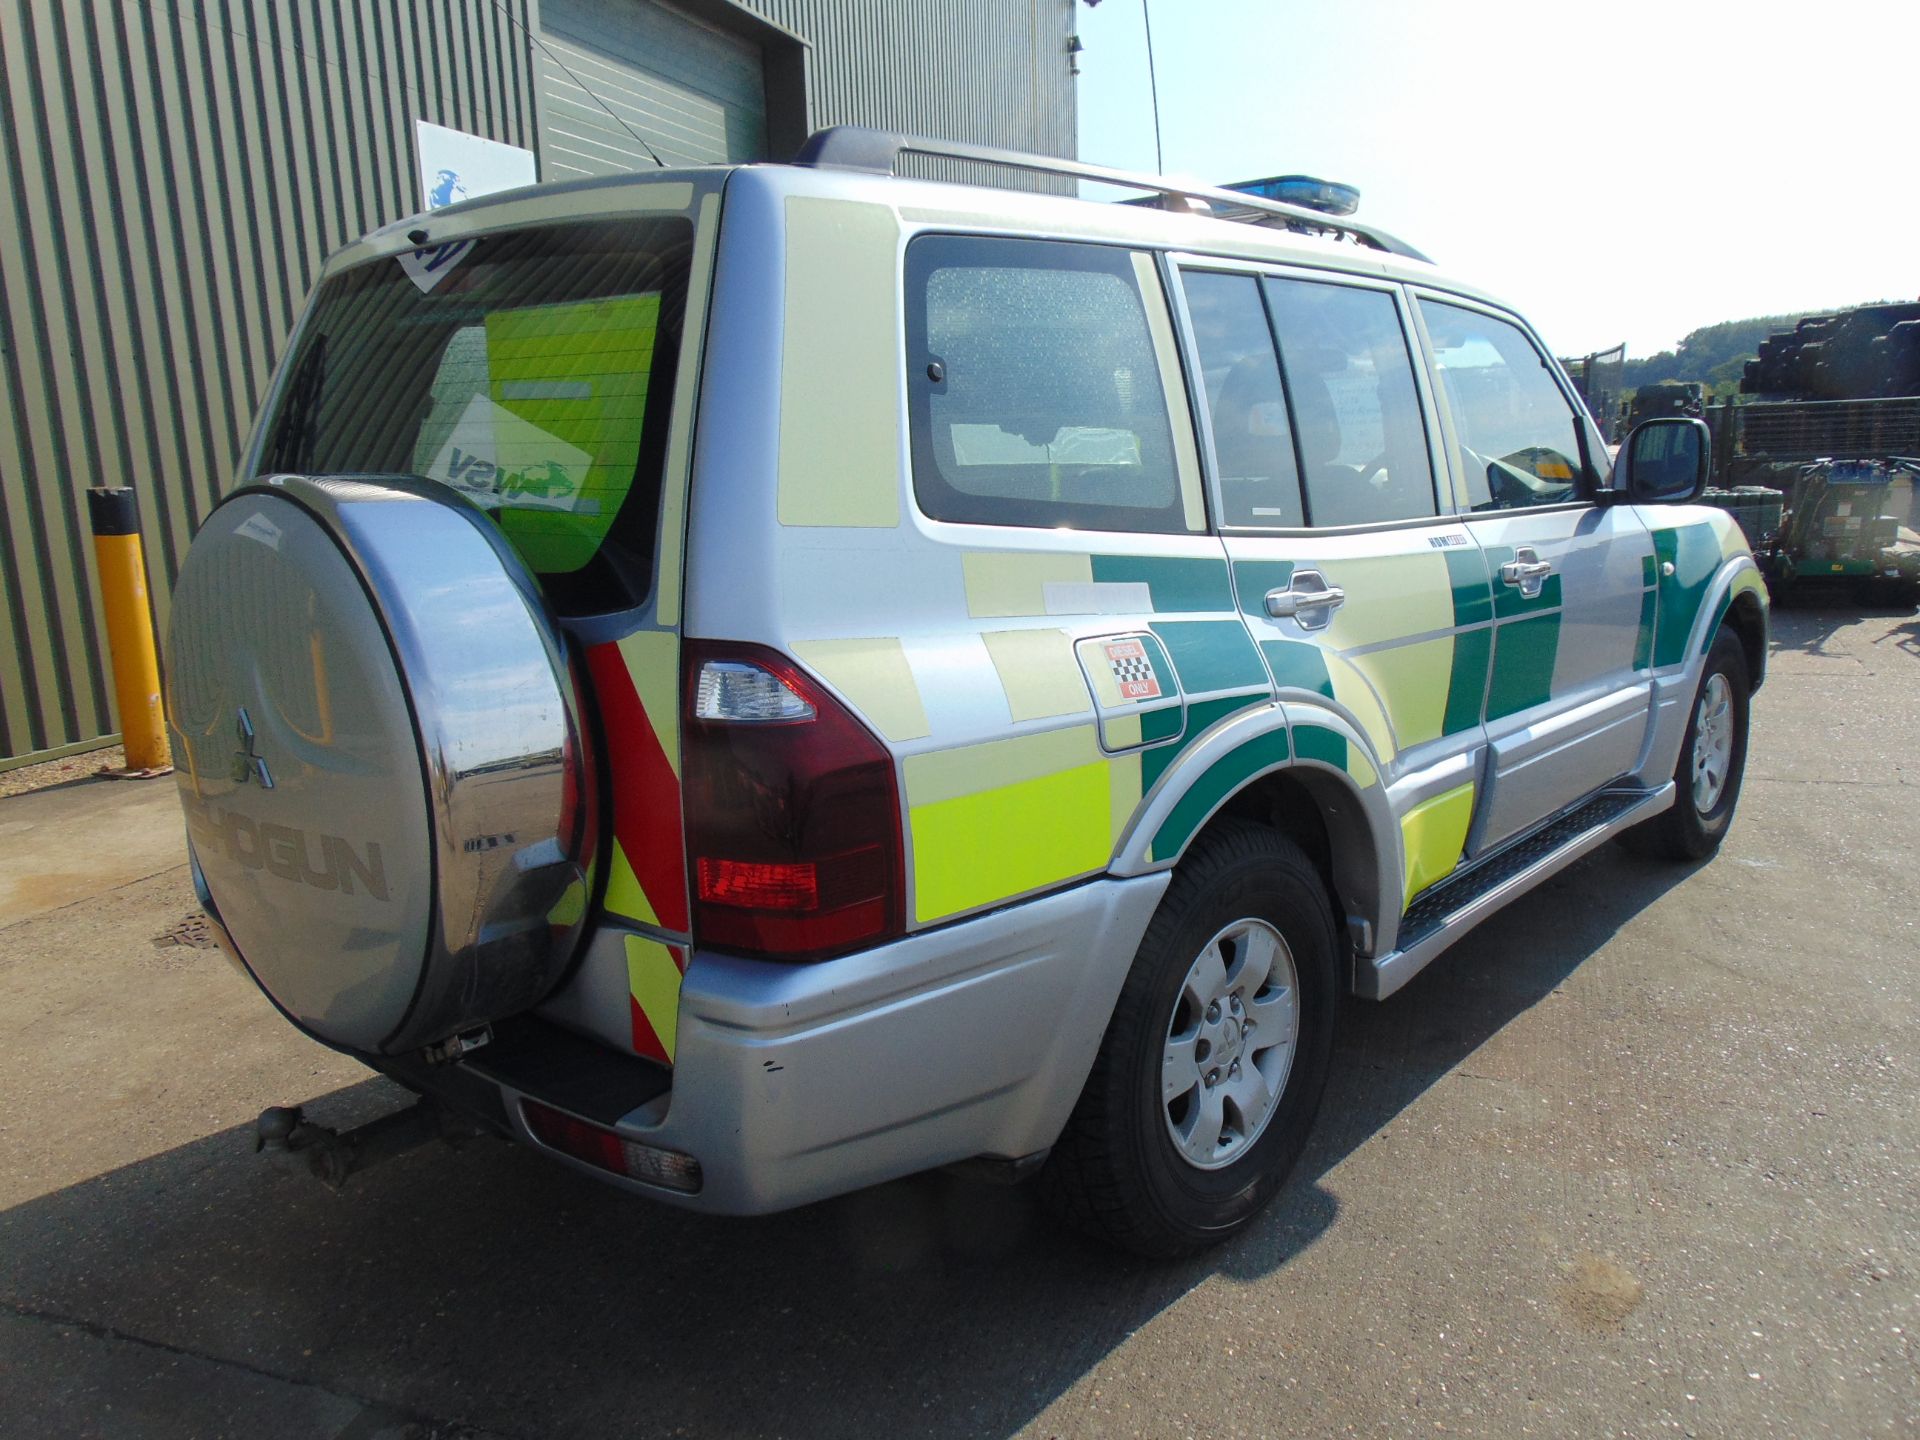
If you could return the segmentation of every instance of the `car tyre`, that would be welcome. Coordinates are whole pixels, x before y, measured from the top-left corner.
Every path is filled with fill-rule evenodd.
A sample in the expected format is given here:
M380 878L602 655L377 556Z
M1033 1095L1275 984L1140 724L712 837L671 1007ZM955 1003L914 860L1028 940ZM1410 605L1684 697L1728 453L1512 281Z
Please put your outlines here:
M1233 819L1216 824L1183 860L1139 946L1082 1095L1040 1178L1043 1197L1057 1215L1100 1240L1148 1257L1171 1258L1220 1242L1245 1226L1275 1195L1300 1157L1320 1103L1330 1062L1338 988L1338 946L1329 894L1316 867L1296 845L1267 827Z
M1750 688L1745 654L1738 636L1724 626L1717 634L1691 706L1680 757L1673 777L1677 793L1670 809L1627 832L1625 838L1632 849L1651 858L1683 862L1703 859L1716 852L1730 828L1742 785L1748 738Z

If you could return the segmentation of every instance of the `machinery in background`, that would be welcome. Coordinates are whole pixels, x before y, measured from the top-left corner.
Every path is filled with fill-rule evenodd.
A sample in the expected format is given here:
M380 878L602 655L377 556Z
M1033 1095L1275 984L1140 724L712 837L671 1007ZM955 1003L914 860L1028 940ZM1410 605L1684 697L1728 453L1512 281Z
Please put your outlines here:
M1915 476L1920 476L1920 460L1902 457L1870 459L1818 459L1798 466L1789 487L1771 509L1774 531L1758 536L1748 529L1749 541L1776 597L1790 589L1819 585L1845 587L1864 603L1909 609L1920 603L1920 535L1911 526ZM1708 491L1702 499L1733 511L1746 530L1751 514L1757 529L1769 519L1764 487L1748 486L1729 491Z

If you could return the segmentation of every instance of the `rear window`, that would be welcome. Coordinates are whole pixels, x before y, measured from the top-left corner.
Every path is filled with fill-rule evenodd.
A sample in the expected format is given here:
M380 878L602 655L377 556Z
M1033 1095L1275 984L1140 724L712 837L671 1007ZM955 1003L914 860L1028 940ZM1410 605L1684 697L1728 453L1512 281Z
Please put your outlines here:
M912 242L906 261L909 389L916 496L923 512L934 519L1002 525L1181 533L1187 530L1165 393L1131 252L1073 243L930 235Z
M395 474L424 477L468 497L491 515L561 609L576 613L635 605L650 589L662 466L692 244L691 222L677 218L596 222L516 231L361 265L328 281L317 295L261 454L262 472Z

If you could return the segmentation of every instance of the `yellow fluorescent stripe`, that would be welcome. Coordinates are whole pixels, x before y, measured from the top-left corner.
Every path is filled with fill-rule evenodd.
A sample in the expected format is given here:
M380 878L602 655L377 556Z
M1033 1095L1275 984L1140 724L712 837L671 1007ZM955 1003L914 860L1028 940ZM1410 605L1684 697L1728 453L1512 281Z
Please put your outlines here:
M674 1059L676 1047L678 998L682 976L666 944L642 936L627 935L625 945L631 994L659 1038L669 1061Z
M1441 628L1452 616L1452 590L1444 555L1434 550L1401 555L1343 558L1328 557L1322 564L1330 584L1344 588L1348 599L1335 612L1325 639L1333 648L1345 650L1403 638L1411 630ZM1409 625L1410 615L1434 618Z
M1455 641L1451 635L1436 639L1350 657L1351 663L1366 675L1384 702L1400 746L1404 749L1439 737L1443 734Z
M1086 765L1104 763L1095 727L1089 724L908 757L904 763L908 804L918 807L1001 788Z
M1143 301L1157 362L1162 388L1168 402L1182 496L1185 525L1189 531L1203 530L1206 524L1201 489L1199 462L1175 340L1164 294L1152 257L1136 250L1131 257Z
M695 220L695 241L684 324L664 466L664 483L661 501L661 549L656 586L656 615L661 625L670 628L679 625L684 541L684 520L690 473L691 440L696 407L701 347L710 284L719 196L710 194L703 197Z
M1091 707L1089 692L1074 653L1072 641L1067 632L1056 629L986 632L982 636L1005 692L1012 718L1015 722L1088 712Z
M1458 863L1473 814L1474 785L1470 782L1418 804L1401 819L1406 863L1406 901L1453 872Z
M1046 552L967 552L961 557L969 615L978 619L1047 615L1043 588L1048 582L1093 584L1090 555Z
M780 411L778 518L783 525L893 528L900 519L899 325L894 285L900 226L891 208L875 204L790 195L786 203L786 299Z
M793 644L797 655L840 691L889 741L899 742L926 737L930 731L919 690L900 640L889 636L865 639L800 641Z
M1113 811L1118 807L1107 762L1099 761L978 793L915 806L909 811L914 848L917 919L924 922L1010 897L1106 867L1113 843Z
M1123 714L1107 717L1104 722L1104 738L1109 749L1120 749L1141 745L1143 741L1141 720L1139 714Z
M644 710L675 775L682 771L678 740L679 680L679 639L675 633L663 631L639 631L623 638L617 643Z
M562 927L573 925L585 915L587 891L585 884L577 879L567 886L559 899L548 913L547 920L549 924Z
M1350 741L1348 745L1347 772L1360 788L1367 789L1378 783L1379 775L1371 761L1361 748Z
M616 913L648 924L659 925L658 917L645 894L618 840L613 842L605 904L607 908Z
M1371 686L1351 662L1342 657L1330 654L1326 657L1328 669L1336 700L1356 717L1377 754L1390 760L1396 752L1393 734L1387 716Z

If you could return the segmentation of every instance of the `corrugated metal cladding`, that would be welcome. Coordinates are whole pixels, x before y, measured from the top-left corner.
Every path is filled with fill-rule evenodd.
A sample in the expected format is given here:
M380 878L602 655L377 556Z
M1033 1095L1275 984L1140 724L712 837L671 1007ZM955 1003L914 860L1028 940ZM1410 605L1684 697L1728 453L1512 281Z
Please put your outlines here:
M131 483L139 490L159 621L188 539L223 490L279 354L323 256L352 238L420 208L414 124L421 119L536 151L544 178L649 164L629 127L669 161L786 156L811 125L862 123L1071 156L1075 106L1066 52L1072 0L570 0L0 0L0 764L91 744L116 729L82 493L88 485Z
M857 124L1070 158L1076 155L1077 108L1066 47L1074 28L1075 0L915 0L911 3L838 3L834 0L741 0L744 5L809 39L811 127ZM1028 183L1038 188L1071 192L1071 182L1020 177L963 164L910 156L904 168L923 176L979 183Z
M653 167L656 157L669 166L767 158L766 98L760 47L745 37L719 31L640 0L543 0L541 45L536 58L541 102L541 179L560 180Z

